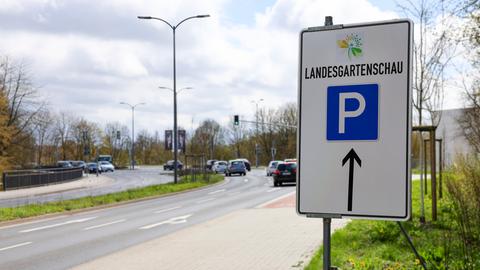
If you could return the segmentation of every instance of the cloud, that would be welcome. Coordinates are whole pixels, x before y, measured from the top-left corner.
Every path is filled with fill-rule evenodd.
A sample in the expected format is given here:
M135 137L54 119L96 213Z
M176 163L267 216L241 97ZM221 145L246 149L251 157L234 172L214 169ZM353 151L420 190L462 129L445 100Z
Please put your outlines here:
M144 102L148 104L137 109L136 129L163 130L172 127L172 95L170 91L159 90L158 86L172 87L172 30L160 21L136 19L137 15L158 16L177 23L179 18L184 18L194 14L211 14L210 18L187 21L178 28L176 33L177 79L178 88L190 86L195 88L179 94L179 125L190 128L194 119L194 126L206 118L212 118L225 125L235 113L252 120L255 108L251 100L265 99L261 106L275 108L287 102L296 102L298 62L298 33L303 27L323 25L324 15L334 16L334 23L348 23L398 18L397 13L381 10L365 0L350 1L338 0L334 2L298 0L279 0L264 10L255 10L255 23L233 23L228 19L227 6L231 7L233 0L193 1L120 0L90 1L71 0L67 1L7 1L0 8L1 37L0 53L30 63L36 83L42 86L41 91L48 99L54 111L71 111L76 115L102 123L117 121L130 126L131 114L127 107L118 104L122 101L131 103Z

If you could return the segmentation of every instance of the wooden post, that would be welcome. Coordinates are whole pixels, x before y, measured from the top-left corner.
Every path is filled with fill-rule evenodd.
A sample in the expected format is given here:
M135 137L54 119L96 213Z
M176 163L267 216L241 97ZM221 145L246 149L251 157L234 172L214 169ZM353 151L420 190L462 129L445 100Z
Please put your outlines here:
M425 139L424 141L422 136L422 138L424 146L423 150L424 152L423 161L424 165L423 168L424 180L424 194L426 195L428 194L428 190L427 173L428 166L427 165L427 144Z
M442 198L443 196L442 184L443 176L443 140L441 139L439 139L439 198Z
M437 220L437 197L436 176L436 159L435 146L436 142L435 137L435 130L431 130L430 133L430 148L431 178L431 186L432 208L432 220L435 221Z

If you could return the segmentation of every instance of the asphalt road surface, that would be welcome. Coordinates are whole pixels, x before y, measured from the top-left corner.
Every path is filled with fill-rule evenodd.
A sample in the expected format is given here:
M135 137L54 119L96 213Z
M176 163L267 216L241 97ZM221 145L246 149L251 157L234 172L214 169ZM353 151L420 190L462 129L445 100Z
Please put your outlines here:
M237 176L227 177L225 183L204 189L156 199L123 205L116 207L45 219L40 219L32 222L0 227L0 269L46 269L51 270L69 268L88 261L173 232L197 224L222 216L236 210L254 207L295 190L294 186L273 187L271 178L264 176L264 171L258 170L253 170L246 176Z
M93 187L80 188L58 192L55 192L33 196L4 199L0 199L0 207L10 207L28 204L38 204L48 202L72 199L89 196L94 196L106 194L123 191L130 189L171 182L173 182L173 172L169 171L163 171L162 166L143 166L133 170L117 170L114 172L103 173L102 175L106 176L112 179L111 183L105 185ZM92 174L87 177L95 179L95 174Z

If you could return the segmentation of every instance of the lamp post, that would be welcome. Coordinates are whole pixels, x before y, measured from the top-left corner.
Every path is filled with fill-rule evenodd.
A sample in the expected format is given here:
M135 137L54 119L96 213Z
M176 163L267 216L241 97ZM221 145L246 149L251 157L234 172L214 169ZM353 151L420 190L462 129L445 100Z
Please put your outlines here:
M161 21L166 24L172 29L173 35L173 84L174 120L173 136L174 138L174 183L177 184L177 165L178 161L177 130L177 102L176 79L176 50L175 43L176 29L184 22L191 19L198 18L205 18L211 15L197 15L195 16L191 16L181 20L178 24L174 25L171 24L167 21L163 19L157 17L145 16L137 16L138 19L148 19L148 20L152 19Z
M258 100L252 100L251 103L255 103L256 107L256 136L258 137L258 104L265 100L262 98ZM259 165L258 154L258 143L256 143L255 146L255 155L256 163L256 167L257 169ZM256 138L257 141L259 139L257 138Z
M140 105L144 105L147 103L141 102L143 103L138 103L134 105L124 102L120 102L120 104L129 106L131 108L132 112L132 136L131 155L131 166L133 171L134 169L135 159L134 154L135 156L134 141L134 111L136 106Z

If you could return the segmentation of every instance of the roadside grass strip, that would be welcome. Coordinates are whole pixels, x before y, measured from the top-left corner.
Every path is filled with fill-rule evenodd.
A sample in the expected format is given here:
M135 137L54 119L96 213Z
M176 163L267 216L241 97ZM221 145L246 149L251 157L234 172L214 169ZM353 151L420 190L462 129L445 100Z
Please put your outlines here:
M341 269L423 269L419 260L415 257L399 227L394 221L352 220L344 228L336 230L332 235L331 242L331 264ZM480 269L480 254L473 254L471 268L465 268L461 248L464 244L458 235L459 230L455 224L455 218L457 214L454 210L450 201L446 186L448 180L444 180L443 199L438 199L438 220L434 222L431 217L431 189L430 181L428 181L429 194L425 196L425 208L426 224L421 224L419 220L420 214L420 181L413 181L412 186L412 220L402 223L411 237L416 248L427 263L427 269ZM316 252L310 262L304 269L321 269L323 252L323 248L321 247Z
M76 210L113 204L133 200L151 197L157 197L162 195L184 191L198 188L217 183L224 179L224 175L211 175L208 182L202 181L193 182L185 181L181 181L177 184L169 183L128 190L120 192L96 196L90 196L81 198L62 201L20 206L16 207L0 208L0 222L42 215Z

